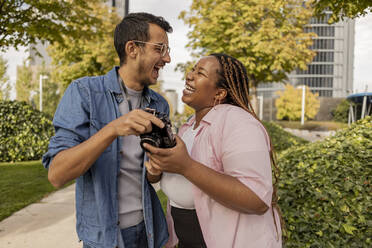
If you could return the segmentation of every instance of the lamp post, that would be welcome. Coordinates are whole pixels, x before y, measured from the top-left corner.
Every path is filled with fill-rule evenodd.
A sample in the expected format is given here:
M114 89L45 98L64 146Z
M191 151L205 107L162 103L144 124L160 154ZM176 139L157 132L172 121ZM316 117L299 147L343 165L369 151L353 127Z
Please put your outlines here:
M263 118L263 95L259 95L261 96L257 96L257 98L259 101L259 119L262 120Z
M302 97L301 112L301 125L304 125L304 121L305 109L305 95L306 89L305 85L301 85L301 86L296 87L300 89L302 88Z
M40 74L39 79L39 110L42 111L42 83L43 79L48 79L48 76L46 75Z

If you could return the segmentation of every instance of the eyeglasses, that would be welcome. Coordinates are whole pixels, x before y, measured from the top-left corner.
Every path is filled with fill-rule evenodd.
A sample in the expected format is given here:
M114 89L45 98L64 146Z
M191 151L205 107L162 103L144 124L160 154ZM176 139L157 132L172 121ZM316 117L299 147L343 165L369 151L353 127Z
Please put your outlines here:
M166 55L167 51L169 55L170 51L170 47L166 44L159 44L150 42L146 42L137 40L133 40L133 42L137 43L148 44L156 46L160 48L159 53L160 51L160 53L163 58Z

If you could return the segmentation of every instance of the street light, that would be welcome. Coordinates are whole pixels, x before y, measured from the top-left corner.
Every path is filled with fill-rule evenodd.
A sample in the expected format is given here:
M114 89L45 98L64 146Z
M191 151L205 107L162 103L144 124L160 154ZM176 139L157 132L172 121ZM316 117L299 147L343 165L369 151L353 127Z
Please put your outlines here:
M46 75L40 74L39 79L39 110L42 111L42 80L44 79L48 79L48 76Z
M305 109L305 92L306 90L305 85L301 85L296 87L299 89L303 88L302 89L302 98L301 113L301 125L304 125L304 121Z
M262 120L263 118L263 102L264 98L263 100L263 95L259 95L261 96L257 96L257 98L259 102L259 119Z

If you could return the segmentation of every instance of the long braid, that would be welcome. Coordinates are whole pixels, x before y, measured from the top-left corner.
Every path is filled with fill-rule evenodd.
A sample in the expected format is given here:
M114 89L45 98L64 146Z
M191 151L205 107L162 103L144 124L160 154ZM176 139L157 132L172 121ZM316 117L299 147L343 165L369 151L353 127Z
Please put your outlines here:
M248 112L257 120L261 123L267 134L268 134L266 129L255 113L253 108L249 99L249 79L245 68L243 64L238 60L232 57L225 54L212 54L210 55L216 57L219 62L221 66L222 71L219 72L220 78L219 82L217 82L217 87L223 88L227 90L227 95L225 103L231 104L242 108ZM270 136L269 137L270 149L269 153L274 177L273 189L272 202L272 212L274 220L275 226L277 227L275 218L274 209L277 209L280 218L281 226L282 230L285 230L285 227L281 212L278 203L278 197L277 192L280 174L280 170L276 162L276 158L274 150Z
M224 71L224 75L227 80L226 79L227 85L227 89L230 89L230 91L233 101L234 99L233 104L239 106L244 106L244 103L239 95L240 94L239 89L236 88L239 87L239 84L232 84L230 83L236 81L231 77L233 77L233 73L231 70L231 58L229 62L229 57L226 62L223 56L222 58L224 66L223 67Z

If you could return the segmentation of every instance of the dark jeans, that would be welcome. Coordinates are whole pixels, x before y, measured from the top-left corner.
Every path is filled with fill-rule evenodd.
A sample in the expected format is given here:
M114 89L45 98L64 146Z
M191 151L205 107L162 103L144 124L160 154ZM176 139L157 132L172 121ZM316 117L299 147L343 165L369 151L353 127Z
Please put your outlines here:
M121 230L121 232L123 237L125 248L146 248L148 247L147 242L147 238L145 226L144 221L142 221L142 222L135 226L129 227Z
M148 248L146 232L144 221L142 221L142 222L135 226L129 227L121 230L122 237L124 242L125 248ZM90 248L90 246L86 244L83 244L83 248Z
M207 247L204 240L196 212L195 210L182 209L171 206L171 214L174 222L174 226L176 234L179 240L178 248L205 248Z

